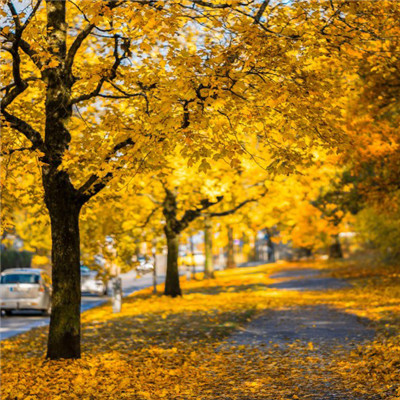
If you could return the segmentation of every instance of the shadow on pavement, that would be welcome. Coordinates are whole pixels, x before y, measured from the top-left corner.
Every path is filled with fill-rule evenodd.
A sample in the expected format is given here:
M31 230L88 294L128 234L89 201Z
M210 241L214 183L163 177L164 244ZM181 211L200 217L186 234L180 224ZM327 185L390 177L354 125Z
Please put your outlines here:
M336 278L319 276L321 272L314 269L291 269L289 270L285 270L271 275L270 278L275 279L283 279L283 281L278 282L268 285L269 288L288 290L307 291L305 290L316 291L347 288L351 286L346 281Z
M273 344L284 345L299 341L305 345L310 342L320 346L349 346L357 345L367 340L373 340L375 333L373 329L368 327L370 320L353 315L322 304L321 305L294 307L277 310L269 310L261 316L255 319L242 330L236 333L230 338L230 342L237 344L250 345Z

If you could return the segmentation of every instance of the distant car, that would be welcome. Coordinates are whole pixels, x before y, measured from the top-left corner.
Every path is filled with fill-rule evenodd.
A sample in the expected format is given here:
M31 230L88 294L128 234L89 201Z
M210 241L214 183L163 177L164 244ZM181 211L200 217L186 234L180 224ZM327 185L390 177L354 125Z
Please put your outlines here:
M52 286L50 276L44 271L40 269L24 268L6 269L1 273L0 284L0 299L1 308L7 315L11 315L13 310L37 310L41 311L45 314L49 314L51 310L51 300Z
M144 274L154 270L154 265L145 257L138 257L138 259L139 265L137 265L136 270L139 274Z
M92 270L85 265L81 265L81 293L87 293L99 295L107 295L107 280L103 277L101 275L98 271Z

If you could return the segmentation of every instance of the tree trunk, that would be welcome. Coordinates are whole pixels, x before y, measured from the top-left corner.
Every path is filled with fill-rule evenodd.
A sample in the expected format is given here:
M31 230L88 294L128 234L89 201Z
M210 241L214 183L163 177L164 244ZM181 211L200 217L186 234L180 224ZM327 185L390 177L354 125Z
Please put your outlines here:
M167 256L167 266L165 286L164 294L173 297L181 296L182 294L180 286L178 267L179 243L179 236L173 233L166 230L167 244L168 253Z
M79 197L66 172L59 168L64 152L68 149L71 137L66 125L72 113L72 107L70 101L73 78L70 70L65 68L67 26L66 21L66 1L46 0L47 14L47 34L48 50L54 60L58 61L58 65L44 69L42 73L46 82L46 91L45 110L46 114L45 131L45 143L46 155L41 157L42 165L42 177L45 196L45 202L48 209L51 222L52 248L52 278L53 282L52 305L48 340L47 357L51 359L70 358L80 358L80 309L81 303L80 276L80 252L79 219L80 210L85 200Z
M213 266L212 242L212 225L211 218L207 216L205 219L204 237L205 249L205 257L204 276L206 279L215 278L215 276Z
M227 268L235 268L236 266L234 258L234 245L233 232L233 228L230 226L227 227L228 231L228 237L227 256Z
M334 235L332 236L333 240L333 243L330 245L329 250L329 259L339 259L343 258L343 255L339 238L339 235Z
M165 188L166 195L163 204L163 215L164 213L166 223L164 229L167 241L167 269L166 274L164 294L173 297L182 296L180 285L178 268L179 246L179 233L182 232L176 217L177 211L176 195L171 191Z
M156 247L154 245L153 254L153 294L157 294L157 261L156 257L157 257Z
M52 173L44 169L43 178L45 193L45 201L49 212L51 223L52 247L52 279L53 283L52 304L48 341L47 358L53 359L68 358L80 358L81 353L80 344L80 311L81 301L79 217L81 204L78 200L76 193L65 172L59 171Z
M259 261L260 259L258 239L258 232L256 229L254 232L254 261Z
M267 238L268 253L267 256L268 262L275 262L275 247L273 241L272 242L270 231L267 229L266 228Z

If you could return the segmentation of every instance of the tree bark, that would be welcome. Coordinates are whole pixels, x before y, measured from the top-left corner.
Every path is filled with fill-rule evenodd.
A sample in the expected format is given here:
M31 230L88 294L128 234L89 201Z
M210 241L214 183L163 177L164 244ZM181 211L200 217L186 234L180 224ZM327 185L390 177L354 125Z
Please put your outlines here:
M229 226L227 227L228 231L228 237L227 256L227 268L235 268L236 266L234 258L234 245L233 230L232 226Z
M65 68L67 26L66 21L66 1L47 0L47 31L48 49L54 60L58 61L58 65L44 70L43 75L46 82L46 95L45 108L46 112L45 133L45 155L42 159L42 177L45 194L45 202L49 212L51 223L52 247L52 278L53 282L52 305L48 340L47 357L51 359L70 358L80 358L81 353L80 344L80 306L81 300L80 277L80 252L79 219L80 210L84 202L78 195L77 191L72 184L67 173L59 168L64 153L68 148L72 137L65 126L73 111L70 102L72 85L73 81L71 72Z
M167 241L167 267L165 285L164 294L173 297L181 296L182 294L180 286L178 266L179 248L179 235L181 230L178 221L176 217L177 211L176 195L171 191L165 188L166 195L163 204L163 215L164 213L166 223L164 229Z
M167 232L166 229L167 245L168 252L167 257L167 266L165 286L164 294L173 297L182 296L180 285L178 266L179 244L179 236L172 232Z
M52 307L48 340L47 357L51 359L70 358L80 358L81 353L80 344L80 314L81 298L80 275L80 251L79 218L81 206L75 191L65 172L61 171L53 173L44 171L43 178L45 193L45 201L49 212L51 223L52 247L52 278L53 284Z
M267 258L269 262L275 262L275 247L271 237L272 236L269 230L270 229L266 229L267 236L267 240L268 252Z
M155 246L154 245L153 256L153 294L157 294L157 254Z
M213 266L212 242L212 222L210 217L206 215L205 220L204 236L205 250L205 257L204 276L206 279L215 278L215 276Z
M334 235L332 236L333 240L333 243L330 245L329 250L329 259L339 259L343 258L343 255L341 245L339 238L339 235Z

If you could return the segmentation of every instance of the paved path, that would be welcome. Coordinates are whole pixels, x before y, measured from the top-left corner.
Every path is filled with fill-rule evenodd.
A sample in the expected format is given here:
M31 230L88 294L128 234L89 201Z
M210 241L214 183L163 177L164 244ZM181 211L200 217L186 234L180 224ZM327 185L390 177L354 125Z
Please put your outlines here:
M42 316L41 313L33 311L21 311L9 317L2 316L0 324L0 341L41 326L45 326L49 324L49 317ZM129 272L121 275L123 294L126 296L141 289L152 286L152 274L147 274L140 278L136 278L136 271L133 270ZM88 295L82 297L81 310L83 312L105 303L110 300L110 297L106 296L101 297ZM165 276L159 276L157 279L158 283L163 283Z
M380 396L356 393L344 384L342 379L332 368L336 360L347 356L349 352L362 343L373 339L375 334L374 330L368 327L365 322L356 316L334 308L326 304L318 304L269 310L248 324L243 330L239 331L230 337L228 345L243 345L255 347L263 351L283 355L294 364L288 367L296 393L299 397L292 398L319 400L343 399L350 400L365 400L380 399ZM296 290L300 292L308 291L338 289L349 286L347 282L338 279L320 276L318 271L310 269L283 270L271 276L276 281L268 287L280 290ZM285 387L290 392L293 388Z
M318 305L314 306L307 306L268 311L268 312L252 321L244 330L237 333L231 339L238 344L249 344L257 346L261 344L277 344L283 347L288 344L299 341L305 344L312 342L314 346L332 346L353 347L359 344L363 341L373 339L374 335L374 330L363 325L357 316L336 310L326 305Z
M254 320L243 330L235 334L231 339L239 344L251 344L255 345L266 344L276 344L283 345L299 340L305 343L312 342L318 345L334 345L349 346L356 345L365 340L371 340L374 336L374 330L362 323L359 317L333 308L328 305L320 304L316 305L293 307L275 310L269 310L264 314ZM271 275L271 278L277 280L268 287L282 290L313 291L320 291L332 289L339 289L349 286L348 282L334 278L319 276L319 271L312 269L290 269Z

